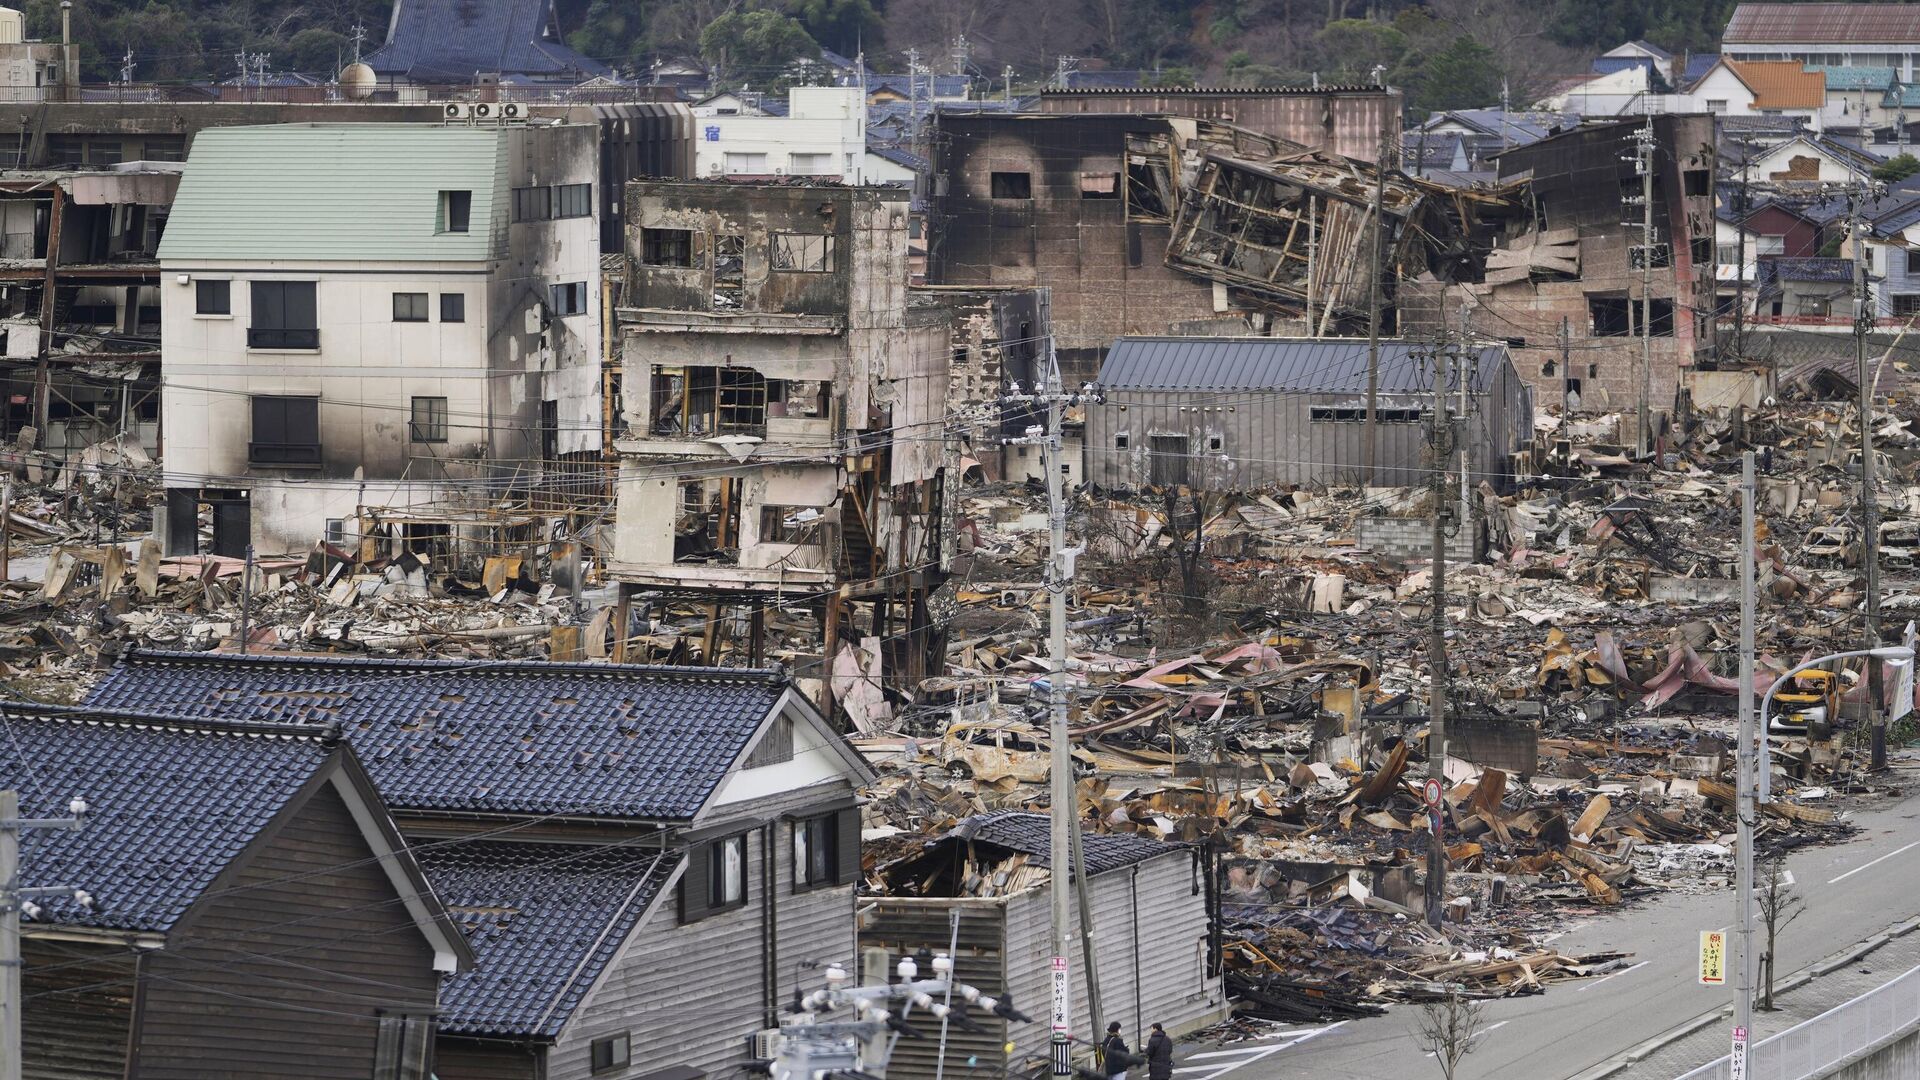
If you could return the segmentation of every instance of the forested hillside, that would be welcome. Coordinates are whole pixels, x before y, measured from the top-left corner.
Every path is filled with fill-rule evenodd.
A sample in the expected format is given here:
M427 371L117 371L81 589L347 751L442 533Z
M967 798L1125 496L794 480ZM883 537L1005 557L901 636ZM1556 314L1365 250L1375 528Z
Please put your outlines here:
M899 70L911 48L936 72L954 71L962 48L968 69L997 79L1012 65L1018 83L1032 83L1054 70L1059 55L1075 56L1080 67L1158 70L1164 80L1257 85L1364 80L1378 66L1386 79L1407 89L1415 109L1497 102L1504 80L1519 103L1560 75L1585 70L1590 57L1627 39L1646 38L1676 51L1712 49L1734 0L1429 0L1425 3L1348 0L560 0L561 21L571 44L586 54L641 71L656 57L703 57L737 81L767 83L793 58L819 45L850 55L861 48L883 68ZM274 69L326 74L351 53L348 31L357 21L368 28L370 49L384 38L391 0L77 0L73 14L91 78L117 78L123 54L132 51L138 81L198 80L233 75L239 51L270 53ZM58 35L58 0L26 0L31 32L48 38Z

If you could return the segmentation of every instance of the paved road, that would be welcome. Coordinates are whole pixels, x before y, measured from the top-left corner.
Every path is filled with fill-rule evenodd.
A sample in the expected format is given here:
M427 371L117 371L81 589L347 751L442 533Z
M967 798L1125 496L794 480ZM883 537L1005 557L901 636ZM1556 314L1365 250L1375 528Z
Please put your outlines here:
M1553 942L1568 953L1611 950L1632 952L1635 967L1601 979L1555 986L1547 994L1488 1002L1481 1041L1461 1065L1457 1080L1574 1077L1697 1014L1729 1004L1731 989L1701 987L1696 981L1698 932L1728 926L1734 915L1729 891L1670 897L1621 915L1596 919ZM1920 866L1920 797L1910 795L1853 815L1862 832L1849 844L1801 851L1787 860L1808 909L1782 936L1780 972L1792 972L1920 912L1914 867ZM1399 1006L1383 1017L1318 1028L1306 1024L1289 1036L1225 1048L1183 1047L1176 1080L1263 1080L1276 1077L1338 1077L1342 1080L1405 1080L1439 1073L1413 1040L1419 1010ZM1759 1016L1755 1021L1756 1040L1791 1022ZM1198 1056L1221 1048L1236 1053L1207 1059Z

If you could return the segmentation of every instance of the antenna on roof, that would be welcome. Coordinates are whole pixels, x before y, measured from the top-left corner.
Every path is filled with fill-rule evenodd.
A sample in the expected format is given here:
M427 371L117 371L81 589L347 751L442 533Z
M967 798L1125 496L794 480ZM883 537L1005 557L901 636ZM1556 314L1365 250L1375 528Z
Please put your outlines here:
M353 43L353 63L359 63L361 59L362 45L367 35L367 31L363 24L356 23L351 27L349 35Z

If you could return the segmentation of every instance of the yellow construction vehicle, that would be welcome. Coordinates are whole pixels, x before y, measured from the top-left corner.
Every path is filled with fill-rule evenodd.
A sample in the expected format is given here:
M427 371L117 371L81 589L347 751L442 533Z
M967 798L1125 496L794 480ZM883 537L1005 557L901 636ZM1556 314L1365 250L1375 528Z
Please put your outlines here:
M1772 734L1807 736L1810 726L1817 724L1829 727L1839 719L1840 711L1841 681L1837 672L1820 669L1810 669L1797 674L1790 685L1772 697L1766 729Z

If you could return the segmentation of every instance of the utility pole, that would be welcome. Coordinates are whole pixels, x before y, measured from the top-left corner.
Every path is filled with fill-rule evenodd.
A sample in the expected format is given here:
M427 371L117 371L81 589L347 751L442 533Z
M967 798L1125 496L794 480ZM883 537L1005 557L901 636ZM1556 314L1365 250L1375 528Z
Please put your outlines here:
M1751 195L1750 178L1751 148L1741 141L1742 154L1740 183L1735 195L1734 208L1737 234L1736 277L1734 315L1734 361L1743 361L1746 355L1744 338L1745 328L1744 310L1746 287L1746 269L1747 231L1745 220L1751 209ZM1777 360L1776 369L1769 392L1777 392Z
M1871 181L1855 188L1850 209L1850 234L1853 250L1853 291L1856 308L1854 324L1861 458L1860 511L1862 526L1862 563L1865 580L1865 650L1881 648L1878 516L1875 492L1875 467L1872 422L1872 389L1867 360L1868 332L1875 325L1866 275L1866 244L1861 205L1872 192ZM1877 771L1887 768L1885 709L1877 659L1869 656L1863 660L1871 719L1870 769Z
M1457 534L1465 536L1469 562L1477 560L1477 537L1472 509L1472 488L1470 476L1470 425L1472 413L1469 384L1477 374L1477 351L1473 348L1470 322L1474 299L1469 293L1462 306L1461 345L1456 372L1459 385L1457 422L1460 427L1460 435L1454 442L1458 457L1458 489L1459 519L1456 526Z
M1363 456L1367 485L1377 484L1377 410L1382 293L1384 228L1382 219L1385 177L1391 161L1391 124L1382 122L1371 211L1372 225L1372 246L1369 298L1367 389Z
M1757 810L1754 799L1756 720L1754 711L1755 643L1755 471L1753 451L1746 451L1742 456L1740 581L1741 588L1738 733L1736 751L1736 852L1735 925L1739 943L1739 972L1731 1046L1733 1076L1746 1076L1747 1048L1751 1030L1753 973L1752 926L1753 825Z
M21 1080L22 1066L21 1016L23 1005L22 992L21 917L37 915L38 909L31 901L31 897L71 896L83 906L91 907L92 897L83 890L71 887L22 888L19 871L20 833L29 829L77 830L83 826L88 808L83 800L75 797L68 805L71 819L21 819L17 790L0 791L0 1080Z
M1650 413L1652 350L1651 321L1651 291L1655 241L1653 211L1653 167L1655 142L1652 115L1649 111L1641 130L1636 133L1637 151L1634 164L1641 178L1642 244L1639 252L1641 275L1640 335L1641 339L1640 378L1637 412L1637 452L1643 456L1653 450Z
M239 651L243 656L250 651L248 642L250 605L255 552L253 544L249 543L245 552L241 590L239 630Z
M1047 407L1045 431L1029 428L1024 437L1009 443L1042 444L1049 504L1050 554L1046 576L1049 599L1049 652L1051 663L1049 694L1051 755L1050 776L1050 815L1051 987L1052 991L1051 1042L1052 1074L1057 1077L1070 1076L1072 1031L1069 944L1072 915L1070 876L1086 882L1084 859L1078 837L1077 792L1072 770L1068 725L1067 597L1080 548L1067 549L1061 425L1064 406L1074 400L1062 387L1054 341L1049 338L1046 383L1034 394L1010 394L1007 401ZM1096 1014L1099 1009L1089 949L1089 999Z
M1433 349L1434 375L1429 433L1432 501L1429 661L1431 675L1429 732L1427 748L1429 780L1445 785L1444 768L1446 753L1445 718L1450 687L1445 646L1445 580L1446 564L1445 531L1448 445L1452 435L1446 395L1448 346L1444 333ZM1430 841L1425 889L1426 921L1438 928L1444 919L1446 859L1442 836L1436 826ZM1437 809L1431 817L1437 826L1440 814Z

